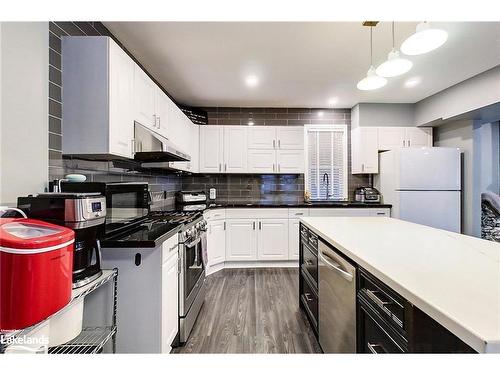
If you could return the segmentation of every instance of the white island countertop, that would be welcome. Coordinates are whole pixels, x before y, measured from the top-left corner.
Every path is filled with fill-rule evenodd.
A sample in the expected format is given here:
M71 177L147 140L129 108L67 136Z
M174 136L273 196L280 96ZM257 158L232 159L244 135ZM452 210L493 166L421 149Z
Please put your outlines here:
M395 219L380 217L308 217L300 220L322 238L394 290L450 331L478 352L500 353L500 244L484 240Z

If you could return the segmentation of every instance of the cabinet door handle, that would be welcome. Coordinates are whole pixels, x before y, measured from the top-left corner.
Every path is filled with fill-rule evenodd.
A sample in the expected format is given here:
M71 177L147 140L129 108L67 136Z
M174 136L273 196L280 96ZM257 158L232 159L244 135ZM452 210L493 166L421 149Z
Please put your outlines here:
M158 129L162 128L161 127L161 118L162 117L158 116Z
M273 172L275 172L275 164L273 162Z
M278 172L280 172L280 164L278 164Z
M223 224L224 232L226 229L226 222L224 222Z
M219 163L219 172L221 172L221 167L222 169L221 163Z
M365 168L364 162L362 165L362 172L364 172Z
M253 222L253 230L257 229L256 228L256 224L257 223Z
M275 150L276 146L276 142L277 141L273 140L273 147Z
M225 164L224 167L224 171L227 171L227 164Z
M412 141L408 140L408 147L411 147L411 142Z
M372 343L368 342L367 345L367 347L372 354L386 354L387 352L381 344L376 343Z
M278 141L278 148L280 148L280 138Z
M403 140L403 147L405 147L405 140Z
M259 230L263 229L262 228L261 222L259 222Z
M153 114L153 127L156 128L156 126L157 118L155 114Z

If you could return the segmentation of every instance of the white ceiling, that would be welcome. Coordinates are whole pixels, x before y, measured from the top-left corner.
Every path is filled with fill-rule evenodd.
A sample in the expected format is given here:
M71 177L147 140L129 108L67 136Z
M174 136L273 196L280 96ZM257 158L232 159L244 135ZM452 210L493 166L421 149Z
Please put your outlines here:
M165 88L178 101L184 104L202 106L285 107L328 107L328 98L337 97L339 102L333 107L343 108L350 107L360 102L400 102L413 103L500 64L500 23L466 22L433 23L449 32L449 37L444 46L425 55L410 57L414 64L413 70L400 77L389 79L388 85L376 91L364 92L357 90L356 83L365 75L369 65L369 28L362 27L360 22L295 23L261 22L244 23L188 22L105 22L106 26ZM374 66L384 61L391 47L391 22L383 22L373 29L374 49ZM397 46L415 30L416 23L400 22L395 25ZM245 86L244 77L255 73L261 82L251 90ZM421 84L413 88L405 88L403 82L414 75L422 78Z

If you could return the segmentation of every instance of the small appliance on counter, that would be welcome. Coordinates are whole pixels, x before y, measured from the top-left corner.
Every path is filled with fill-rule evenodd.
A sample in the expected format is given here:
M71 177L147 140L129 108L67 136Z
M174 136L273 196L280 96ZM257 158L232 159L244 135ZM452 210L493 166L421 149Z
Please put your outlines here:
M104 233L104 226L106 214L106 205L105 198L99 193L43 193L36 196L18 197L18 207L24 211L31 218L42 220L74 230L75 234L75 239L72 276L73 288L81 287L95 280L102 274L101 267L101 259L100 240Z
M355 202L366 203L380 203L381 201L381 196L378 190L372 187L359 187L355 189L354 196L354 200Z
M23 329L40 322L61 309L69 303L71 298L72 282L71 273L73 266L73 254L75 235L71 229L37 220L22 218L0 218L0 330L12 330Z
M176 201L177 209L181 211L201 211L207 208L207 196L205 192L201 191L180 191L176 193Z

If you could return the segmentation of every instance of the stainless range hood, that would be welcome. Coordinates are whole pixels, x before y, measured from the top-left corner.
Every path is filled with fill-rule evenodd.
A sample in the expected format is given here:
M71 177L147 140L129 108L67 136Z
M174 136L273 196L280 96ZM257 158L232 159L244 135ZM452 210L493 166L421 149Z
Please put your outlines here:
M178 149L170 140L155 132L136 122L134 126L134 132L135 150L134 159L143 163L159 163L175 161L190 161L190 155L187 154Z

